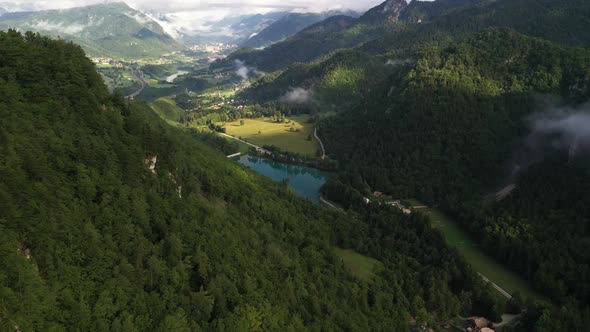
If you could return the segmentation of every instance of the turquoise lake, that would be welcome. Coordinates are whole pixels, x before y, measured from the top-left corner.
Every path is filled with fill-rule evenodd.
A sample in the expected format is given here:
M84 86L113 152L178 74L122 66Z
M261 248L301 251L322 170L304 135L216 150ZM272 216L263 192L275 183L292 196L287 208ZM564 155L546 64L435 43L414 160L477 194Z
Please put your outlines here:
M328 179L328 173L312 168L301 166L296 166L245 155L233 159L258 173L268 177L278 182L282 181L286 179L296 195L307 199L317 204L319 200L319 191L322 186Z

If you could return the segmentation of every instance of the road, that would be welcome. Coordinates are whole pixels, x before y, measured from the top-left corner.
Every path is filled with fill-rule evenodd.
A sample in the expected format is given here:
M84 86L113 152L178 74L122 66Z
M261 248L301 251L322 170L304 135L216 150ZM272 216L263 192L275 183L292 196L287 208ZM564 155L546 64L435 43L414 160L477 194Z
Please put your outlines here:
M516 185L514 184L510 184L500 190L495 194L496 200L497 201L499 202L503 200L507 197L516 189Z
M510 299L513 297L508 292L490 280L482 274L478 272L478 274L485 282L489 282L495 289L508 299Z
M140 81L141 85L140 89L132 94L125 97L129 99L133 99L135 98L142 93L145 88L150 85L145 81L145 80L140 70L134 70L133 73L134 76Z
M270 151L258 146L251 143L245 141L234 136L229 135L225 133L218 133L221 135L228 138L233 139L240 142L255 148L257 151L266 154L271 154L271 152Z
M319 199L321 202L327 205L332 208L337 209L339 209L336 206L326 200L322 197L320 195Z
M322 152L321 160L325 159L326 154L325 149L323 143L320 139L318 135L317 134L317 128L315 128L314 131L314 135L315 139L319 142Z

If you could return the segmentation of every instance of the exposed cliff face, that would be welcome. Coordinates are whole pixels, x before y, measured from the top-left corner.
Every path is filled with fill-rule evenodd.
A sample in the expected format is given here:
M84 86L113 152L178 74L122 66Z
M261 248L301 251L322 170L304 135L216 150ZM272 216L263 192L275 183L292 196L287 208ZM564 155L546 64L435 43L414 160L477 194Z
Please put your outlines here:
M375 7L370 10L364 15L361 18L362 21L373 22L382 22L386 21L390 22L394 22L398 21L402 12L409 4L404 0L388 0L376 7Z

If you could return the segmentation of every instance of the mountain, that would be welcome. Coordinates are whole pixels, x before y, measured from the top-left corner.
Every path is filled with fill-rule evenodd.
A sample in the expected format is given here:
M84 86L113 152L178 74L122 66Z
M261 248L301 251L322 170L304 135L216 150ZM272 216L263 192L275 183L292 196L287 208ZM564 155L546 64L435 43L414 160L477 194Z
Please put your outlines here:
M417 326L436 326L437 322L477 314L499 319L499 307L492 287L485 284L419 213L407 216L388 205L352 213L323 208L293 195L286 183L277 183L258 175L204 144L198 131L187 132L166 124L145 103L125 101L121 95L109 93L95 67L78 45L34 34L0 31L1 70L0 75L0 211L0 330L35 331L174 331L227 330L236 331L371 330L406 331Z
M282 42L274 44L262 50L256 50L248 48L237 51L223 60L218 61L212 65L212 68L229 67L237 60L243 61L247 64L258 68L264 71L274 71L285 67L294 62L309 62L338 49L350 48L383 35L393 28L397 21L389 18L397 15L396 13L406 7L405 0L387 1L387 4L396 4L386 6L382 5L370 11L359 19L345 16L334 16L307 28Z
M533 281L536 287L558 302L567 302L568 297L577 299L582 307L589 302L590 294L578 285L584 284L586 277L572 278L565 284L559 282L561 273L574 276L576 269L585 269L588 263L586 255L574 243L583 243L590 235L584 228L587 212L585 206L590 189L587 158L580 151L580 159L568 159L569 142L563 137L564 146L556 145L559 135L569 136L567 129L527 140L528 135L535 134L534 113L551 121L552 110L564 109L589 115L589 110L582 105L590 99L589 78L590 52L584 49L568 48L522 35L508 29L490 29L469 37L466 41L443 48L426 49L416 54L412 64L401 66L366 97L348 111L323 123L320 131L327 149L341 162L346 164L347 173L359 176L372 188L404 197L416 197L442 207L454 215L469 229L483 238L482 245L492 254ZM529 196L518 196L518 203L508 199L491 209L485 204L484 197L497 188L516 182ZM535 165L535 173L546 179L541 184L525 174L528 163ZM560 96L561 100L555 104L546 105L536 98L540 95ZM535 204L531 202L542 187L555 188ZM559 229L562 237L575 239L570 246L561 246L563 239L555 235ZM571 260L568 268L558 268L562 259ZM512 179L510 173L517 166L523 170ZM524 144L535 146L539 150L527 151ZM507 235L518 228L527 229L521 233ZM569 176L551 176L555 172ZM517 249L523 255L512 255ZM504 168L512 165L509 172Z
M56 10L5 14L0 17L0 30L15 29L25 31L32 30L40 33L73 41L82 45L91 56L110 56L120 58L156 57L179 49L180 47L175 40L165 33L161 26L144 14L129 7L123 3L111 3L61 10Z
M383 53L393 50L400 55L406 50L414 51L426 45L444 45L478 31L491 27L510 27L522 33L547 39L555 42L572 46L583 46L590 45L590 35L575 33L585 28L590 10L590 3L583 0L574 0L566 2L555 0L519 0L515 1L499 0L485 0L477 1L461 0L413 1L406 6L402 0L390 0L370 10L359 19L337 32L331 31L311 33L304 31L262 50L243 49L237 51L226 59L213 64L213 68L229 67L238 59L265 71L273 71L282 69L295 62L310 62L338 49L354 47L366 42L365 49L374 48L369 51Z
M409 5L405 0L388 0L380 5L371 9L364 14L359 21L372 23L387 22L394 22L398 21L401 15L403 10Z
M377 35L382 32L382 27L368 27L367 29L361 28L364 33L353 33L349 34L344 38L337 38L341 32L354 25L357 19L346 16L334 16L311 26L284 41L272 45L262 50L258 50L250 48L243 48L233 53L224 59L214 62L211 66L212 69L233 66L236 60L244 61L247 65L259 68L264 71L274 71L283 68L292 63L297 62L305 62L310 61L328 53L336 49L350 47L366 40L366 34Z
M350 11L348 12L334 11L318 13L292 13L285 16L259 32L240 46L247 47L258 48L267 46L291 36L311 25L315 24L330 17L344 15L344 16L357 17L357 13Z
M2 8L0 8L0 16L8 12L6 9Z
M239 50L223 61L217 63L212 67L228 65L230 59L239 59L260 68L274 70L283 68L294 62L310 62L291 66L274 74L268 75L242 93L260 104L268 102L286 93L290 88L303 86L309 89L317 89L327 77L322 67L333 68L341 67L354 72L367 72L352 85L358 93L362 84L369 90L381 81L371 78L380 77L398 64L410 64L415 53L428 46L446 47L455 41L459 41L474 33L490 27L505 26L514 28L523 33L547 39L560 44L579 46L590 45L588 35L576 32L582 31L590 11L590 5L582 0L566 3L551 0L535 1L483 1L475 2L464 0L441 0L434 2L411 2L401 14L401 21L393 25L387 22L368 26L382 33L371 37L361 32L359 40L368 39L365 43L357 47L355 52L344 52L353 56L348 61L341 51L323 58L321 54L335 47L329 41L343 40L352 34L350 30L357 31L358 21L343 29L305 31L261 51L246 49ZM315 98L315 105L311 105L315 110L339 108L341 103L350 104L350 100L355 98L338 98L326 104ZM540 10L528 15L526 20L520 19L521 13L534 5L540 6ZM325 35L331 37L314 47L309 47L318 38ZM362 53L368 66L358 60L357 55ZM368 13L382 13L373 9ZM563 15L549 14L562 11ZM381 61L381 66L372 65ZM317 26L331 22L327 20ZM335 64L341 60L342 66ZM542 22L550 22L547 26Z

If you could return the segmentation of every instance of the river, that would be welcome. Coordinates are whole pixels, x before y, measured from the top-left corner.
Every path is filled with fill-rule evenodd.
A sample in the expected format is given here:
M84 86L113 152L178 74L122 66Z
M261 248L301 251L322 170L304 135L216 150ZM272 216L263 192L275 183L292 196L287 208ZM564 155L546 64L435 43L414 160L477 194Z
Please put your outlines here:
M179 76L180 76L190 73L187 71L178 71L177 73L170 76L166 78L166 82L171 83L173 83L175 79Z
M329 173L312 168L301 166L296 166L254 157L248 155L244 155L234 159L240 163L248 167L258 173L268 177L276 181L288 180L289 185L293 190L296 195L307 199L317 204L319 200L319 190L328 179Z

